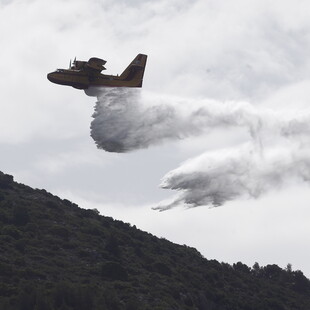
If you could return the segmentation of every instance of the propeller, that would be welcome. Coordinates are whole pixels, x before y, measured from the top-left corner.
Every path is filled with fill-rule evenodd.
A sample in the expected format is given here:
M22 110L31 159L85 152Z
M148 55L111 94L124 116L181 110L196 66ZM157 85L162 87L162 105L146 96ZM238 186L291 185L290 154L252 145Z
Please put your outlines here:
M71 69L71 60L70 58L69 69Z

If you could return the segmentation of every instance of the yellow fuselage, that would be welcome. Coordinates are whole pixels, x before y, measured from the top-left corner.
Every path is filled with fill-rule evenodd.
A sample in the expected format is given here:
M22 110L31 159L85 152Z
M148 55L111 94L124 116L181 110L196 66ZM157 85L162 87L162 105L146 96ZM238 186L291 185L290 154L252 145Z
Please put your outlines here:
M118 76L109 75L105 75L100 73L96 74L88 74L88 73L75 70L71 70L59 69L47 75L48 80L54 83L62 85L66 85L71 86L78 89L87 89L90 87L102 86L111 87L142 87L137 85L137 81L134 79L123 80Z

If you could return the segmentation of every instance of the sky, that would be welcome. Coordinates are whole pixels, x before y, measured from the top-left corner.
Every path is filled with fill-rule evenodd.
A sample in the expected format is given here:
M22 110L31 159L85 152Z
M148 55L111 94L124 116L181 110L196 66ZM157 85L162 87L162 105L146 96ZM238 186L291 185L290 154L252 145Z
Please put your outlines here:
M310 134L310 64L308 55L310 51L310 5L308 1L220 0L162 0L154 1L68 0L64 1L26 0L0 1L1 90L0 95L0 171L14 175L16 181L37 188L43 188L63 198L67 198L85 208L97 208L101 214L122 220L168 240L197 248L206 258L231 263L241 261L251 266L257 261L260 265L277 264L283 268L289 263L310 277L310 227L309 222ZM57 68L67 68L71 59L87 60L93 56L106 59L107 74L120 74L138 53L148 54L148 59L142 90L105 90L98 98L86 96L83 91L50 83L45 76ZM104 148L108 136L126 147L126 153Z

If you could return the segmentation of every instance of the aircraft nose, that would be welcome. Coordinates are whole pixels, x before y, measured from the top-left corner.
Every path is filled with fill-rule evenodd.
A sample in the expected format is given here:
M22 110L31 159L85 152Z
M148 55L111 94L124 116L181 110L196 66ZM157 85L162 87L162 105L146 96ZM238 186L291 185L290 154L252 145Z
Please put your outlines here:
M57 77L55 73L56 72L52 72L47 74L47 78L50 82L55 83L57 83Z
M52 73L48 73L47 75L47 79L52 82Z

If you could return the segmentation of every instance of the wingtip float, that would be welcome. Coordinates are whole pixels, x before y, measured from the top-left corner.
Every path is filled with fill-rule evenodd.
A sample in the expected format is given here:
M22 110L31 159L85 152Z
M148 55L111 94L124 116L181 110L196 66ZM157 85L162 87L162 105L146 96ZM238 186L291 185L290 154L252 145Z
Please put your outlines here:
M121 75L106 75L100 72L106 69L105 67L106 61L102 59L94 57L91 58L87 61L80 61L75 59L71 65L71 61L68 69L57 69L56 71L52 72L47 75L48 80L57 84L71 86L78 89L82 89L86 90L91 87L142 87L143 77L147 59L147 55L142 54L138 54L135 58L123 72Z

